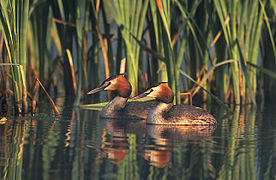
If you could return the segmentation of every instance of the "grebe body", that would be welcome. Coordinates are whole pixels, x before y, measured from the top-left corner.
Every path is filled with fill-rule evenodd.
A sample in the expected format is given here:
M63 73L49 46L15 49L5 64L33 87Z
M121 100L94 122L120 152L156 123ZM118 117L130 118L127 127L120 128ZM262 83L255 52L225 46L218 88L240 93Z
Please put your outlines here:
M126 73L122 73L124 74L120 74L112 76L105 80L99 87L94 89L87 93L88 94L93 94L103 90L116 92L117 96L104 107L103 108L100 114L100 117L105 118L121 118L142 119L146 119L148 114L156 107L157 103L153 101L141 102L127 102L131 93L132 88L130 83L129 82L125 77Z
M214 117L210 114L204 110L202 108L188 105L172 105L173 101L174 95L167 83L161 83L156 86L150 88L143 93L131 99L138 99L144 97L153 97L157 99L159 103L154 109L154 110L150 112L147 118L147 124L158 124L181 125L188 125L205 126L209 126L216 125L216 121Z

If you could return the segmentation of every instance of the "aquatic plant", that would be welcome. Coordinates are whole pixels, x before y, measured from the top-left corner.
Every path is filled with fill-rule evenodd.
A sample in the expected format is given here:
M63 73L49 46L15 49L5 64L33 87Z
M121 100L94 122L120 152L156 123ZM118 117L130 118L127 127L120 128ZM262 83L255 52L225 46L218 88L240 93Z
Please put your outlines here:
M190 91L192 96L199 97L204 101L208 101L215 97L226 103L244 104L249 103L256 103L256 98L264 94L267 100L272 101L275 96L274 88L276 51L275 44L276 34L275 29L276 7L274 1L261 0L257 1L246 0L242 1L226 0L203 1L159 0L128 1L92 0L77 1L71 0L43 1L9 1L1 1L0 23L1 49L1 98L9 100L9 93L13 98L18 112L27 111L28 103L27 93L31 92L29 98L38 99L36 91L34 73L38 76L41 83L45 85L46 91L50 92L53 86L55 94L63 93L67 96L75 97L75 106L82 102L83 94L98 85L100 81L124 69L127 71L129 80L133 87L132 95L159 81L168 81L176 96L175 103L179 103L183 100L181 92ZM126 69L121 62L122 58L126 58Z
M1 1L0 4L1 8L0 17L0 24L2 32L1 37L3 36L4 38L5 45L8 56L8 64L1 64L1 66L5 66L9 65L11 70L12 77L13 95L15 109L20 113L23 111L27 113L27 108L28 106L27 101L26 78L25 76L26 72L26 58L25 54L26 48L26 37L28 17L29 7L29 0L24 1Z

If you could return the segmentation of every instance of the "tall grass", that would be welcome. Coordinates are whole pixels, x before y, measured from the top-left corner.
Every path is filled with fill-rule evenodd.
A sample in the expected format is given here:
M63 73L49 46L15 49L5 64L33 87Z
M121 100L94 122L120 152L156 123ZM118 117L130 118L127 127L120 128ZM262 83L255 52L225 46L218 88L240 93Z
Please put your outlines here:
M111 1L104 1L111 12L117 24L120 29L121 34L124 40L126 49L125 51L127 59L127 72L129 72L128 78L133 88L132 95L138 92L138 69L140 53L140 46L133 37L133 36L140 40L142 36L145 18L149 0L141 1L137 0L131 1L126 0L116 1L112 5Z
M12 77L13 93L15 109L17 113L26 112L28 107L27 100L26 81L25 77L26 71L26 36L28 19L29 5L29 0L24 1L1 1L0 6L1 4L0 23L2 32L2 36L4 36L5 44L9 59L9 63L11 66Z
M261 0L257 1L248 0L244 1L226 0L202 1L198 0L192 1L146 0L140 1L136 0L132 1L88 0L80 1L66 0L50 1L26 1L1 1L1 11L0 15L1 35L5 43L1 63L8 63L12 78L13 98L19 112L27 109L27 92L32 90L33 78L28 74L37 73L41 82L46 85L46 91L51 91L51 87L57 88L56 82L60 82L58 88L58 93L64 93L68 96L75 96L75 106L82 102L83 95L89 88L93 88L102 80L113 74L118 73L121 65L121 59L126 58L126 70L133 89L132 95L136 94L138 90L160 81L168 81L176 96L175 103L181 103L180 93L184 91L192 91L193 96L206 101L210 97L216 96L225 103L243 104L256 102L256 96L261 97L263 91L267 100L275 100L275 93L272 89L275 85L274 78L276 50L275 45L275 28L276 10L274 1ZM73 54L70 60L67 52ZM264 89L260 88L259 84L264 84ZM198 84L205 90L201 92ZM8 56L9 62L3 60ZM73 85L77 83L77 91ZM6 88L10 88L8 82ZM7 76L2 73L1 77ZM4 69L2 64L0 68Z
M268 2L270 3L265 4L265 17L266 27L262 29L264 30L262 32L263 46L261 46L261 50L263 59L264 60L262 63L262 67L273 72L275 72L276 64L276 60L275 62L276 56L275 49L276 29L276 25L274 20L276 19L276 3L271 1ZM274 79L273 79L268 75L264 75L264 84L263 82L264 87L264 91L265 101L268 102L275 102L276 99L274 98L276 94L274 90L276 86ZM273 50L272 52L271 48L272 46ZM268 47L270 48L265 48Z
M262 26L264 9L260 6L258 1L251 2L247 1L240 2L234 1L229 1L225 3L224 1L219 1L215 0L214 3L217 10L227 47L227 52L230 58L239 60L240 62L234 63L230 66L231 76L233 88L235 99L235 103L239 104L241 102L240 98L241 96L246 97L247 89L249 93L249 102L255 102L255 98L253 94L255 94L257 86L256 75L256 69L251 69L249 70L246 66L247 61L256 64L257 62L257 56L259 48L260 36L261 28ZM244 47L242 52L241 47Z

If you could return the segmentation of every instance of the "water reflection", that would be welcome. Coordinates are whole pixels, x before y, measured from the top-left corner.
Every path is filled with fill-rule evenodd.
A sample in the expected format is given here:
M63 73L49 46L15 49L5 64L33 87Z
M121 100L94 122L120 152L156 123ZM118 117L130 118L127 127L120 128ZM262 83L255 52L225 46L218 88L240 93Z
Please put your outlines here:
M199 139L200 140L204 139L211 135L214 130L215 130L216 126L180 126L160 125L147 125L147 135L150 140L146 145L144 151L144 158L152 165L159 168L162 168L166 166L170 160L171 152L175 144L182 144L183 142L188 143L200 143Z
M145 121L137 121L129 119L119 120L121 119L103 119L104 123L102 139L101 152L101 158L105 158L109 159L112 163L118 165L122 163L122 162L126 157L129 154L130 146L133 145L135 149L135 147L142 145L142 142L137 142L137 138L143 138L145 135ZM92 147L89 144L88 147Z
M36 117L29 116L16 118L8 116L5 124L0 124L0 179L122 179L168 179L172 178L205 179L273 179L275 175L276 130L275 112L272 106L266 107L258 111L255 107L248 106L242 107L237 106L231 116L225 117L224 111L218 110L216 114L219 124L215 127L178 127L147 125L143 122L126 120L114 120L99 119L98 111L89 111L69 108L63 111L63 116L57 118L41 114Z

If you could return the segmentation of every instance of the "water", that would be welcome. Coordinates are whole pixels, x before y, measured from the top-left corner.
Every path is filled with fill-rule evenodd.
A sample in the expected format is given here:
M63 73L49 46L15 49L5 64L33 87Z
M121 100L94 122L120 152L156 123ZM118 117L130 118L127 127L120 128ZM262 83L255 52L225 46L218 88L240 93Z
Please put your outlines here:
M45 108L44 112L34 117L30 116L20 117L9 117L5 124L0 125L0 179L130 179L209 179L276 179L276 115L275 106L265 106L262 110L249 106L244 107L235 107L233 116L225 116L223 109L214 109L215 115L219 122L216 128L193 129L185 127L148 126L138 122L115 121L99 119L98 111L85 110L67 107L62 111L61 117L55 117L46 113L49 109Z

